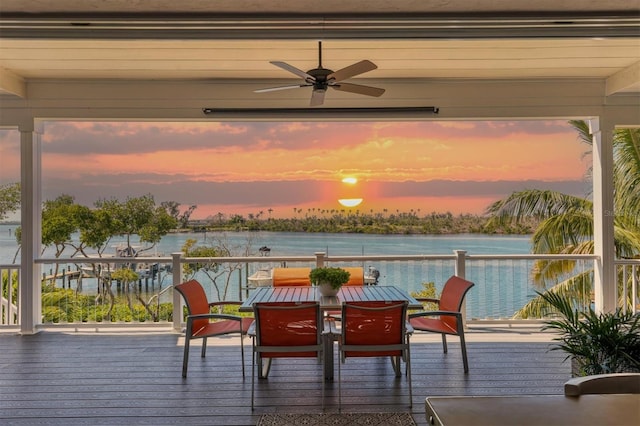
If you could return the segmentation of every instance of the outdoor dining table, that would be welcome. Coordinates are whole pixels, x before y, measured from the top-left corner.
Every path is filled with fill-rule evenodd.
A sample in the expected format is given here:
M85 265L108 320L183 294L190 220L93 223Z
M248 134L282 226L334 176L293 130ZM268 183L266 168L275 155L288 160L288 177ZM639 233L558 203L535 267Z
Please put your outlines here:
M343 286L336 296L322 296L316 286L299 286L295 287L261 287L254 290L239 308L239 312L253 312L254 303L269 302L318 302L322 311L340 311L343 302L366 301L408 301L408 309L422 309L422 304L406 291L396 286ZM325 340L325 354L324 359L325 379L333 380L334 372L333 349L335 336L328 336Z

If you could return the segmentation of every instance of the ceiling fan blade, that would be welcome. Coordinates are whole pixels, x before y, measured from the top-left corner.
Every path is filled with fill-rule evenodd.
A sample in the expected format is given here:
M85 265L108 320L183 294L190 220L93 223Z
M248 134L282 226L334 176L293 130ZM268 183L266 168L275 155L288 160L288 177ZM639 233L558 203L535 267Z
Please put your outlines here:
M300 85L295 85L283 86L268 88L254 90L254 93L262 93L276 91L291 89L310 86L310 84L298 84Z
M309 74L287 63L279 61L271 61L270 63L277 66L298 76L302 78L306 81L310 80L315 82L315 78Z
M337 82L344 80L363 73L377 69L376 65L370 61L366 60L361 61L341 69L332 73L327 76L327 80L333 80Z
M310 106L318 106L323 104L325 96L326 90L313 90L310 102Z
M378 88L374 87L355 84L345 83L341 83L337 84L328 86L337 90L342 91L365 95L370 96L378 97L382 95L385 91L385 89Z

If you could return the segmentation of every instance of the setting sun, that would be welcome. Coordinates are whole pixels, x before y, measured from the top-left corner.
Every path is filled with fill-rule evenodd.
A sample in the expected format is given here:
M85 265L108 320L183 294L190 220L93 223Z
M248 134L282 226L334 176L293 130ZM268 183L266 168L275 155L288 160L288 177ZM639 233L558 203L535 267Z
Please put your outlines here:
M343 188L341 192L342 197L338 201L342 206L347 207L356 207L362 203L363 199L359 197L359 189L356 189L355 186L358 181L356 177L349 176L342 179L342 183L346 184L348 187L348 189Z
M346 207L353 207L357 206L362 203L363 199L361 198L357 198L353 199L339 199L338 202L342 205Z

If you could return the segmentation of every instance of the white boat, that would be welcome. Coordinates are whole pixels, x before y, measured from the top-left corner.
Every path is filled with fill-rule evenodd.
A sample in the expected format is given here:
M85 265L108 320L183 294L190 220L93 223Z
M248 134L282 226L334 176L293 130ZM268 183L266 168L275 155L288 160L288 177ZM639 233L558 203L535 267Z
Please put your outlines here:
M271 269L260 269L247 278L249 288L254 288L258 287L271 286L273 282L272 273Z

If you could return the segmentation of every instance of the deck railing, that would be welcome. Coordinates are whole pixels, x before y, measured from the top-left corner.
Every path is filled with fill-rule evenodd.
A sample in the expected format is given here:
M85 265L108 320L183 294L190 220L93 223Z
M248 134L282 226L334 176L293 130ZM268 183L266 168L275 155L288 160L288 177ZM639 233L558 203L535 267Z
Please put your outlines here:
M11 264L13 265L0 265L0 326L10 326L17 325L19 321L18 300L20 276L20 265Z
M141 323L170 325L181 312L181 306L173 306L174 299L172 285L187 278L182 266L195 263L206 267L193 275L206 287L210 299L243 300L254 285L247 278L256 272L279 266L315 266L324 264L338 266L362 266L367 274L373 267L379 272L378 285L397 285L410 292L419 292L425 289L425 284L433 283L438 294L446 278L454 274L462 275L476 284L466 299L466 316L469 321L513 321L514 314L536 295L536 290L540 290L534 283L532 272L537 261L565 260L574 262L572 273L589 273L593 268L594 255L474 255L459 250L451 254L434 255L356 256L326 256L323 252L307 256L188 258L176 253L173 257L147 257L135 258L135 264L158 265L149 269L134 282L126 284L111 279L108 289L96 279L88 276L86 266L91 264L100 265L99 274L108 274L123 266L131 267L132 258L108 258L108 266L105 259L40 259L36 261L43 265L43 324L82 324ZM0 265L2 289L0 327L19 325L19 303L20 265ZM639 303L640 260L617 260L619 306L638 313ZM119 301L110 308L110 292ZM593 297L590 293L582 298L590 303ZM557 277L559 282L566 277Z

